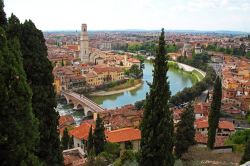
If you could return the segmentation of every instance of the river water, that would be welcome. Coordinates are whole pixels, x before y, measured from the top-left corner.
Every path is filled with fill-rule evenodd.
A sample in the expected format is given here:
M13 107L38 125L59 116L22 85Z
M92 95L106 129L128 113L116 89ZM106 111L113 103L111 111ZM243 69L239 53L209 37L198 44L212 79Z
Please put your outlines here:
M149 62L145 62L145 67L143 73L144 73L143 78L143 85L139 88L134 90L128 91L118 94L106 96L90 97L93 101L100 105L104 108L109 108L107 109L119 107L129 104L133 104L137 101L139 101L145 99L146 93L149 92L149 87L146 82L152 82L153 78L153 64ZM179 91L186 87L191 87L196 81L195 79L185 72L175 69L169 69L169 70L167 74L170 85L171 95L175 94Z
M153 64L149 62L145 62L145 67L143 71L143 85L137 89L129 91L128 91L118 94L106 96L90 97L91 101L92 100L101 106L101 107L109 109L124 106L122 105L133 104L137 101L139 101L145 99L146 93L149 92L149 87L146 82L152 82L153 76L152 77L153 71ZM186 87L191 87L197 80L189 74L180 70L174 69L169 69L167 74L169 83L170 85L171 95L175 94L179 91ZM60 115L64 115L71 114L78 123L81 119L83 115L81 112L73 111L71 107L59 103L56 109L59 113Z

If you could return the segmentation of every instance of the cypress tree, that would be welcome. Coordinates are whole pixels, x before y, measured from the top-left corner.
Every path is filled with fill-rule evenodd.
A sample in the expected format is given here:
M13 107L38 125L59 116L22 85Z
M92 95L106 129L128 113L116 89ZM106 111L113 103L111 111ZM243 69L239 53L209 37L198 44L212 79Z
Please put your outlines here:
M90 129L89 128L89 133L87 143L87 153L89 154L92 149L93 151L93 140L92 129L92 125Z
M174 130L173 121L173 117L172 113L169 109L169 101L170 95L169 84L167 81L167 73L168 69L167 64L167 59L166 55L164 33L164 29L162 29L161 35L159 38L159 44L156 56L154 62L153 82L150 86L150 92L146 96L146 100L145 104L143 117L141 125L141 155L140 166L170 166L174 165L173 148L173 138Z
M240 162L240 164L244 164L245 162L250 161L250 137L249 137L247 142L246 143L245 149L244 153Z
M209 114L209 118L208 121L209 125L208 136L208 140L207 144L208 148L213 149L215 141L216 135L216 131L218 127L220 114L221 103L222 93L222 89L221 80L219 76L217 76L215 82L213 90L213 97L211 105L211 110Z
M69 148L69 144L70 138L68 134L68 130L66 127L63 132L63 135L61 141L62 149L65 150Z
M12 39L16 38L20 39L21 35L20 37L21 31L21 25L19 19L13 14L11 14L11 16L8 20L8 25L6 31L6 35L8 40L12 40Z
M32 103L33 111L35 115L39 121L40 141L36 148L36 153L43 162L47 165L63 165L62 152L60 146L59 133L57 129L58 124L59 114L54 110L57 104L55 98L55 94L53 84L54 79L52 73L53 68L51 64L47 58L47 48L45 44L45 40L42 31L37 29L32 21L26 21L21 26L21 32L20 36L21 48L23 56L23 63L25 71L26 72L28 81L32 89L33 94L32 99Z
M187 152L189 147L195 143L194 136L195 138L195 134L194 123L195 119L193 107L190 104L181 115L181 119L179 123L178 121L176 134L175 153L177 158L180 158L183 153Z
M106 140L104 130L105 130L104 125L101 118L99 117L99 113L97 116L96 122L96 126L94 130L93 136L94 150L96 155L97 155L102 152L104 151L104 147Z
M64 62L62 58L61 62L61 66L64 66Z
M74 148L74 140L73 136L71 136L69 142L69 149Z
M6 36L4 31L0 26L0 95L0 109L1 107L0 116L0 161L1 165L5 166L20 165L39 165L39 160L34 154L34 147L37 142L39 133L38 132L38 122L32 113L31 100L32 93L30 88L27 83L25 73L22 64L21 56L20 45L17 39L7 41Z
M7 20L6 15L4 11L4 4L3 0L0 0L0 27L1 27L5 30L7 26Z

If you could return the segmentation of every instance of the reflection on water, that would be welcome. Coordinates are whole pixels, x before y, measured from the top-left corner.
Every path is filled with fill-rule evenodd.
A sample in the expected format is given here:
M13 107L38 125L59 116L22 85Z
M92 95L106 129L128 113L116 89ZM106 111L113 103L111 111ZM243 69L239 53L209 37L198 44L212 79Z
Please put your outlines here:
M113 95L105 96L92 97L90 98L98 104L105 108L111 108L120 107L127 104L133 104L137 101L145 99L146 93L149 92L149 87L145 81L152 82L153 77L152 76L153 65L151 64L153 63L145 62L145 66L143 78L143 84L140 88L122 93ZM186 87L190 87L197 81L191 77L190 74L188 74L180 70L173 69L169 69L168 73L167 74L170 85L171 94L173 95L180 91L184 88Z

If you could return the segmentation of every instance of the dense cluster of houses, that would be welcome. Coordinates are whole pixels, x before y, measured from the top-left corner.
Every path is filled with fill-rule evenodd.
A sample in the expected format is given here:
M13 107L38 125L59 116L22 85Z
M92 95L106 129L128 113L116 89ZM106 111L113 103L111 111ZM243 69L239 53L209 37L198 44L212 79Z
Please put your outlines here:
M136 110L133 105L127 105L120 108L117 108L113 110L107 110L99 114L102 118L104 123L105 131L106 141L113 143L119 143L121 152L127 149L131 149L137 152L140 148L141 131L138 129L140 122L142 118L142 110ZM86 152L86 147L90 128L95 129L95 121L98 114L94 114L93 119L85 120L78 126L75 125L75 121L71 115L60 116L59 123L60 137L62 137L64 129L68 128L70 137L73 137L74 148L69 150L63 151L64 163L70 164L79 163L84 163L86 160L85 156Z
M79 61L78 57L79 51L79 47L73 47L73 45L71 45L60 48L56 46L48 46L48 50L49 54L48 58L54 65L53 73L54 75L54 83L56 91L59 94L63 90L76 90L83 89L87 87L97 87L113 82L121 81L125 79L124 73L124 69L129 69L132 65L136 65L140 66L140 61L132 57L132 55L130 54L119 55L108 51L104 52L97 49L93 49L95 55L100 55L94 59L95 63L90 63L84 64Z
M222 69L222 77L223 91L222 110L230 114L235 115L240 115L244 116L250 109L250 60L243 58L237 58L230 56L224 56L224 61Z

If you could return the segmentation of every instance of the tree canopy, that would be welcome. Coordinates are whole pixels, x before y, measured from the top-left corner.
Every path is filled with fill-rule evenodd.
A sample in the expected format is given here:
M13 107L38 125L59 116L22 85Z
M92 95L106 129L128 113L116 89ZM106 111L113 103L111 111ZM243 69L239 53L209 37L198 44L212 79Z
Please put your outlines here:
M178 121L176 134L175 153L178 159L179 158L180 158L183 153L187 152L189 147L195 143L194 136L195 138L195 134L194 123L195 119L193 107L192 108L191 103L185 110L181 115L181 119L179 123Z
M159 39L159 45L154 63L153 82L150 86L150 92L146 96L146 100L144 110L143 119L141 125L141 155L140 166L164 166L168 165L170 166L174 165L174 158L172 153L173 149L173 117L172 113L169 109L169 103L168 103L170 96L169 84L167 81L167 74L166 76L168 70L167 66L167 62L165 46L165 40L164 29L162 29L161 35Z
M105 130L104 125L101 118L100 117L98 113L96 121L96 126L94 130L93 136L93 140L95 153L97 155L102 152L104 151L104 144L105 146L106 139L104 131Z
M35 146L38 140L39 135L38 130L38 121L34 116L32 112L32 106L31 101L32 93L30 88L26 80L26 76L22 65L21 54L19 42L16 38L12 40L7 40L6 37L5 32L0 26L0 93L1 91L0 100L0 109L1 107L0 116L0 161L1 165L39 165L39 159L34 155L35 150Z
M211 105L211 110L209 114L208 123L209 123L208 138L207 146L211 149L213 149L216 137L216 134L219 122L220 113L221 103L222 93L222 89L221 80L219 76L217 76L215 82L213 90L213 97Z

